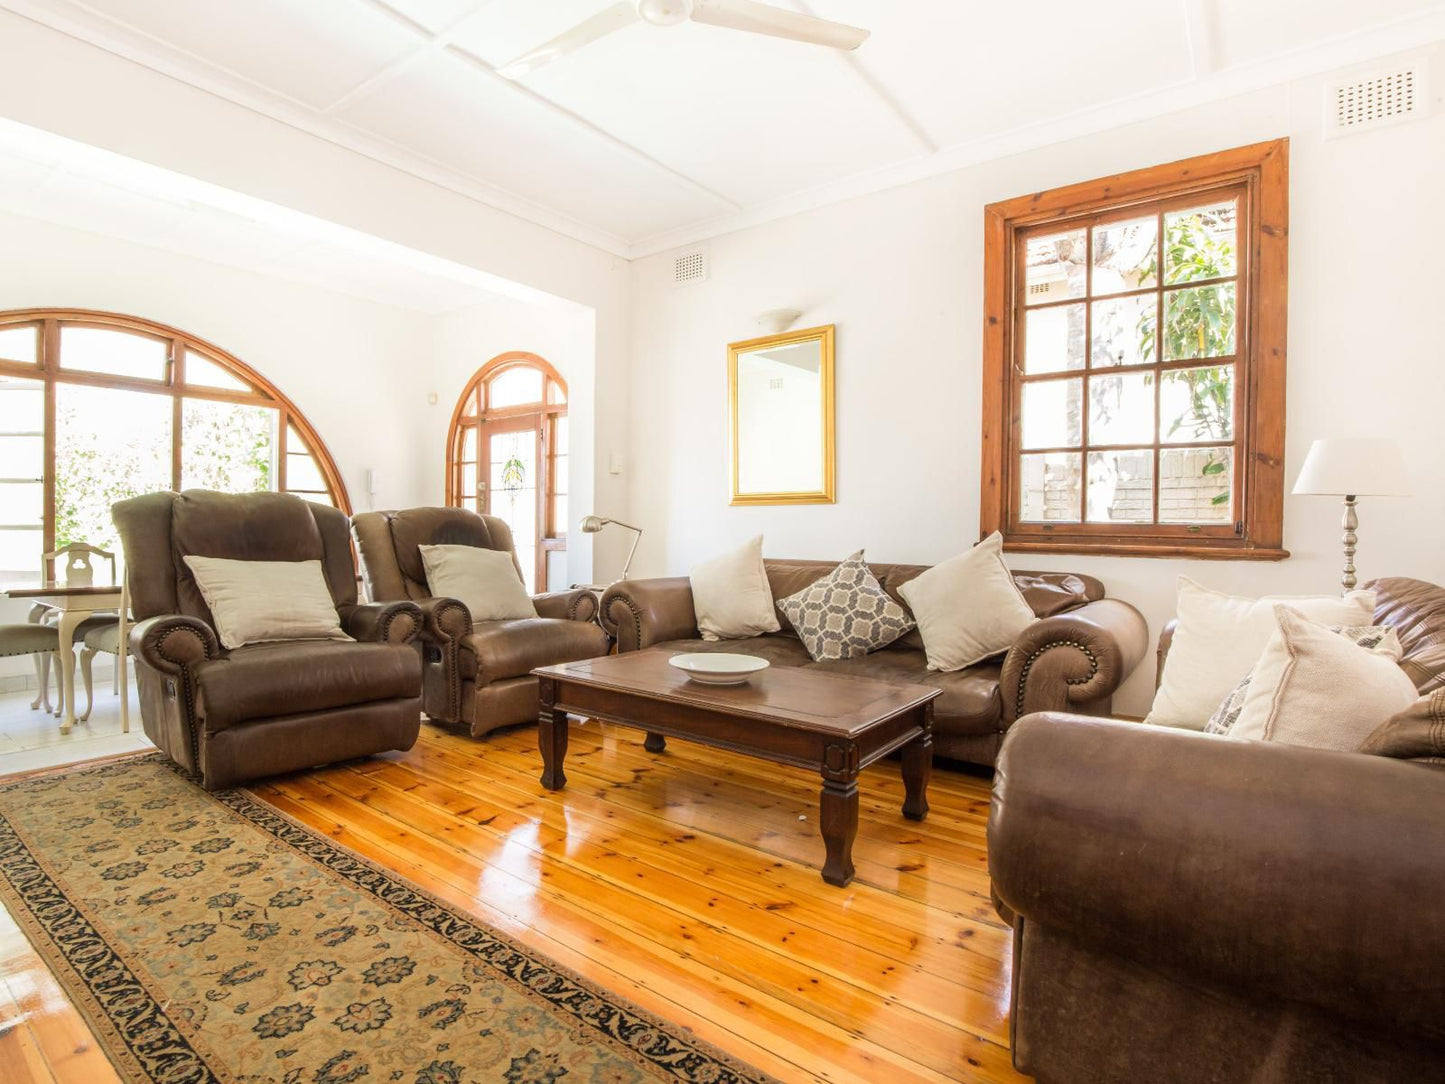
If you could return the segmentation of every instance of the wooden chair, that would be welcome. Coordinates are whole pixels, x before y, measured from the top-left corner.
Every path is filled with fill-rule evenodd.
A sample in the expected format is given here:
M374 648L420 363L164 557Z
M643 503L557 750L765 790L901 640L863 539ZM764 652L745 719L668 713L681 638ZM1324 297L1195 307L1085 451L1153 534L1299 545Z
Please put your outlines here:
M31 706L32 710L43 708L59 717L64 708L64 690L62 682L59 692L59 705L52 709L49 699L49 684L50 660L55 659L59 675L59 635L57 627L44 623L49 608L38 604L31 608L27 623L0 625L0 657L26 655L34 655L39 687L37 695Z
M94 558L109 562L110 585L117 584L117 565L115 553L84 542L75 542L43 554L41 569L42 582L62 582L69 586L93 586L95 582ZM98 650L117 655L119 615L96 614L81 622L74 632L74 643L83 645L79 660L86 692L87 704L84 714L76 716L79 721L87 721L93 705L92 674L91 663ZM48 705L48 694L50 657L37 657L36 663L41 693L33 707L44 701ZM113 692L119 692L118 666L113 676ZM54 612L45 607L40 607L48 612L39 619L43 621ZM63 712L63 688L61 694L62 706L54 712L58 716ZM62 561L64 576L58 575Z
M72 587L93 585L95 572L92 558L98 557L108 561L110 566L110 582L112 586L117 584L116 558L114 553L83 542L75 542L44 554L42 558L41 574L43 583L62 582ZM64 557L65 569L64 579L54 574L56 561Z

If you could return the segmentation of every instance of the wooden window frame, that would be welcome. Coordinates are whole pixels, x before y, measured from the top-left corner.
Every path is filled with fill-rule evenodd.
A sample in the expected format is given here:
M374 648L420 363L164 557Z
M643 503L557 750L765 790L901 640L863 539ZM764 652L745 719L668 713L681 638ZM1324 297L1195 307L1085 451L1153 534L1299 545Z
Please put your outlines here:
M55 308L33 308L0 312L0 328L30 325L38 328L37 363L31 364L0 359L0 374L42 382L44 398L43 479L43 538L45 552L55 550L56 488L56 385L67 384L170 395L172 399L171 454L171 485L179 492L182 476L183 400L196 399L264 406L278 411L276 492L293 492L304 499L317 491L294 491L286 488L287 436L293 427L301 436L327 487L325 495L346 515L351 515L351 502L341 475L319 434L292 401L261 374L224 349L188 332L149 319L99 310ZM164 374L159 380L61 368L61 327L82 326L129 333L161 341L168 346ZM249 391L187 385L185 374L187 351L201 355L253 389Z
M538 502L534 580L539 593L552 589L547 576L548 553L567 551L566 523L557 523L555 462L556 452L555 427L558 418L568 416L569 398L567 383L555 367L538 354L522 351L511 351L493 357L480 367L464 387L452 414L447 437L445 488L447 506L465 507L461 487L464 441L468 430L475 430L478 474L489 423L534 420L537 436L538 489L544 498ZM509 368L533 368L543 373L541 400L495 409L489 403L491 381ZM564 402L552 402L551 390L554 385L563 393ZM491 491L488 487L486 507L477 509L489 515Z
M1059 188L988 205L983 216L985 240L980 534L1001 532L1007 550L1125 556L1276 560L1290 556L1283 546L1283 522L1288 264L1288 139L1279 139ZM1019 523L1020 381L1014 360L1024 270L1017 256L1019 235L1045 224L1063 229L1142 205L1207 195L1231 186L1241 191L1249 213L1239 215L1242 301L1237 308L1235 371L1235 520L1224 528L1200 525L1090 523ZM1085 381L1094 370L1077 370ZM1087 472L1087 447L1080 446Z

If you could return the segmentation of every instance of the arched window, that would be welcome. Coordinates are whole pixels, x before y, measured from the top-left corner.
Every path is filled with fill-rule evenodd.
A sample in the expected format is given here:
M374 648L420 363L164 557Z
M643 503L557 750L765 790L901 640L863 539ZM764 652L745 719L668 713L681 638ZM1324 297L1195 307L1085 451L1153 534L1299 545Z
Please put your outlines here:
M510 525L528 589L540 592L565 586L568 468L567 388L564 380L545 359L527 352L509 352L491 359L473 376L460 397L449 428L446 487L448 504L498 516Z
M234 492L284 491L350 512L349 500L335 465L313 428L289 400L259 374L222 349L179 330L136 317L81 310L19 310L0 313L0 570L35 573L42 553L79 540L110 549L119 542L109 512L115 500L166 489L203 488Z

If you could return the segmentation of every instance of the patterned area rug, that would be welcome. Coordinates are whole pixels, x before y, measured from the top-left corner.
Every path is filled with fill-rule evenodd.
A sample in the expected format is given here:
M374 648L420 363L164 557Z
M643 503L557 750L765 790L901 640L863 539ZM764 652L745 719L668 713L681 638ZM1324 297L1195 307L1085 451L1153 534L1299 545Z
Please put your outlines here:
M95 1031L125 1081L172 1084L335 1084L400 1080L409 1084L626 1084L633 1081L762 1082L767 1077L601 989L238 790L208 795L155 755L0 785L0 897Z

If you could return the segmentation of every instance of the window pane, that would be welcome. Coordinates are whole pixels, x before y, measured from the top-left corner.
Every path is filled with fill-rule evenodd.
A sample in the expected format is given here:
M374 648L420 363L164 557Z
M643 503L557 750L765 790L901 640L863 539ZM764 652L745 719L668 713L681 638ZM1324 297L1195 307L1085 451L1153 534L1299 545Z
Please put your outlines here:
M1097 367L1144 364L1154 361L1155 327L1157 320L1157 293L1094 302L1092 308L1092 342L1091 365Z
M276 489L276 461L279 412L274 408L187 398L183 402L182 457L182 488L202 488L234 493L269 491Z
M1078 229L1061 233L1029 237L1025 243L1025 297L1027 305L1084 295L1086 286L1086 230Z
M514 432L495 434L489 438L488 461L491 514L502 518L511 529L517 555L529 593L534 591L537 534L536 435L532 429Z
M1182 443L1214 440L1227 441L1233 439L1233 365L1223 365L1203 368L1165 371L1160 389L1161 441Z
M40 567L44 550L42 530L38 527L32 530L0 530L0 571L11 575L18 574L25 576L28 583L40 579Z
M462 432L462 441L461 460L468 462L475 462L477 458L477 431L475 427L465 427Z
M38 329L33 326L0 327L0 359L32 364L36 363L38 346Z
M1234 283L1167 291L1165 301L1165 361L1212 357L1231 356L1235 353L1236 316L1235 312L1236 290Z
M1099 226L1094 229L1092 295L1097 295L1145 288L1155 284L1157 269L1156 243L1157 237L1157 217L1152 216Z
M566 550L552 550L547 553L546 559L547 563L548 590L559 590L565 588L568 582Z
M1161 523L1229 523L1232 519L1233 448L1229 447L1207 448L1167 449L1161 452L1159 494Z
M1134 450L1095 452L1089 454L1088 503L1088 522L1153 523L1153 476L1154 454L1152 448Z
M561 455L569 454L569 425L567 416L564 415L555 419L553 430L555 450L556 454Z
M461 494L463 498L475 500L477 483L477 467L474 463L462 466L461 477Z
M251 386L234 375L227 369L204 355L192 350L186 350L185 381L187 385L202 387L249 392L253 390Z
M38 435L18 435L0 434L0 478L33 480L43 478L43 437Z
M286 490L291 491L311 491L325 493L328 489L323 475L310 455L306 454L292 454L288 452L287 461Z
M1154 394L1152 373L1130 372L1090 377L1090 420L1089 441L1091 445L1107 445L1152 443L1154 439Z
M569 529L568 522L568 497L564 494L558 494L555 499L554 509L555 523L555 531L560 535L565 535Z
M560 495L568 492L568 456L556 456L554 463L554 492Z
M57 412L55 493L56 505L55 541L58 547L73 542L87 542L108 549L117 549L119 540L110 515L111 504L132 496L171 489L171 428L172 400L170 395L63 384L56 385Z
M1085 345L1084 340L1085 312L1083 303L1031 310L1026 314L1024 372L1031 374L1080 369L1085 366Z
M1024 448L1073 447L1080 445L1082 432L1081 421L1082 382L1079 378L1025 383L1022 389L1022 438Z
M77 326L62 326L61 331L60 356L61 368L156 380L165 379L169 346L167 342L124 331Z
M1232 200L1165 214L1166 242L1165 281L1169 284L1235 275L1237 270L1236 249L1236 200Z
M1020 520L1026 522L1078 522L1080 517L1080 453L1049 453L1020 456Z
M44 395L43 382L0 375L0 433L42 433L44 426Z
M564 404L568 401L566 391L555 381L549 381L548 386L548 402L554 404Z
M542 401L543 395L543 375L540 370L526 366L516 366L504 370L489 381L489 408L501 408Z
M0 482L0 525L38 525L43 523L43 482L36 481L23 483Z

